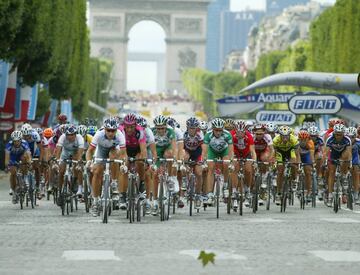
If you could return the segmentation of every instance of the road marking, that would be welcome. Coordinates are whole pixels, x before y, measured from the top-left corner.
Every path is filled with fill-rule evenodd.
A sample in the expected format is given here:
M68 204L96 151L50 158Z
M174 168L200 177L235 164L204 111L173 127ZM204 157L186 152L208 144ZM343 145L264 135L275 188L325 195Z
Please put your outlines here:
M89 223L102 223L102 220L100 219L92 219L87 221ZM107 222L111 223L115 222L113 223L118 223L121 221L117 220L110 220Z
M349 218L321 218L321 220L329 222L338 223L360 223L360 220L353 219Z
M27 222L17 221L12 221L14 222L9 222L6 224L11 225L28 225L33 224L31 222Z
M216 260L247 260L247 258L245 256L237 254L226 252L214 250L205 250L207 249L203 250L207 253L213 252L216 256L215 257ZM183 250L179 251L179 253L180 255L184 255L192 257L195 259L198 259L200 252L200 250Z
M270 223L279 222L283 222L283 220L276 219L270 218L247 218L243 220L247 222L260 223Z
M77 261L86 260L92 261L99 260L109 260L120 261L120 258L116 256L113 250L66 250L65 252L64 250L62 257L66 259L67 260Z
M310 253L317 257L318 257L328 262L360 262L360 252L354 251L348 251L328 250L319 250L317 251L307 251Z

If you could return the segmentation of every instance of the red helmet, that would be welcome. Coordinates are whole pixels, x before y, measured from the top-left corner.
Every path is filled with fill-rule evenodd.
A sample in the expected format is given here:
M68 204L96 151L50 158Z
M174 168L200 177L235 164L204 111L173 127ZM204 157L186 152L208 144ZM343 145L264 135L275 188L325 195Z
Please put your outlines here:
M301 139L306 139L310 138L310 135L308 131L304 130L300 130L298 134L298 138Z
M58 116L58 120L61 121L66 122L67 120L67 116L65 114L61 114Z
M137 116L135 114L131 113L127 114L124 118L124 124L129 125L131 125L136 124L137 120Z

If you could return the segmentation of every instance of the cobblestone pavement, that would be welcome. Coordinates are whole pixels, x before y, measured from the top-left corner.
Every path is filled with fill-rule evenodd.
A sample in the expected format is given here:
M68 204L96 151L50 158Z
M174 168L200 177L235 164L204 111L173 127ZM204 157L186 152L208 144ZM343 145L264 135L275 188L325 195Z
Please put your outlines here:
M100 224L100 219L89 216L81 205L78 211L68 216L61 216L60 209L51 202L42 200L34 210L29 208L20 211L19 206L11 204L8 192L7 176L0 173L0 274L75 274L104 274L108 272L115 274L324 274L359 274L360 266L360 207L353 212L342 209L336 214L319 201L317 209L300 210L299 204L289 207L286 213L281 213L274 204L269 212L262 207L256 215L246 208L243 217L235 214L228 215L222 206L220 219L216 220L215 209L202 210L192 217L188 217L188 208L181 209L166 222L160 222L159 217L146 217L140 223L128 224L125 212L117 211L111 216L108 224ZM200 250L215 252L215 264L203 267L197 259Z

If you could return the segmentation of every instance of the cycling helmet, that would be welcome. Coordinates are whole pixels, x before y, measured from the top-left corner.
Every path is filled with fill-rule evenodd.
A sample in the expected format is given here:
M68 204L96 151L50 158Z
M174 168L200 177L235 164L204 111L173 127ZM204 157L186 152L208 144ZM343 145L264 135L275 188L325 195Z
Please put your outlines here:
M127 114L124 118L123 123L127 125L132 125L136 124L137 120L137 116L135 114L131 113Z
M51 138L53 135L53 130L50 128L46 128L43 132L44 137L49 138Z
M290 135L291 131L290 127L289 127L285 125L278 128L280 129L278 131L281 136L286 136Z
M266 125L264 124L259 124L261 123L257 124L253 127L253 130L254 132L258 130L264 130L265 132L266 128Z
M269 133L276 133L278 131L278 127L277 124L273 123L274 122L270 122L266 124L266 128Z
M199 120L197 118L193 117L189 118L186 122L186 126L190 128L198 128L199 126Z
M97 127L95 126L89 126L87 129L87 133L91 135L92 136L94 136L97 130Z
M320 132L318 128L319 127L313 126L309 128L308 131L311 136L317 136L321 133Z
M65 134L68 135L76 134L77 132L77 128L73 125L68 125L68 128L67 126Z
M35 130L41 137L43 134L43 129L41 128L35 128Z
M60 131L63 135L65 133L67 128L69 125L67 124L62 124L64 125L60 125L59 128Z
M219 118L216 118L212 120L211 124L213 129L216 128L223 129L224 127L225 121L223 119Z
M346 130L346 135L350 137L355 137L357 134L357 129L354 127L348 127Z
M310 135L308 131L304 130L300 130L298 134L298 138L301 139L305 139L310 138Z
M174 118L170 117L168 117L167 122L167 123L170 127L174 128L178 127L179 124L177 122Z
M23 135L31 135L32 131L32 126L30 124L26 123L23 125L22 124L21 131Z
M200 129L204 131L206 131L208 128L208 123L205 121L200 121L199 126Z
M22 139L22 135L23 136L21 131L17 130L19 131L13 131L11 135L11 139L14 141L18 141Z
M245 122L246 126L246 129L250 131L251 131L254 125L254 122L250 120L249 120Z
M108 118L104 120L103 127L106 129L112 129L114 130L118 128L118 123L116 119L112 117L110 118Z
M334 124L335 126L336 119L333 118L328 121L328 126L329 128L333 128Z
M67 120L67 116L64 114L60 114L58 117L58 121L66 122Z
M87 127L84 125L80 125L77 127L77 131L81 136L85 136L87 133Z
M233 119L229 118L225 120L225 124L224 127L227 128L232 128L232 130L235 126L235 121Z
M339 124L335 124L334 127L334 132L337 133L344 133L346 128L343 124L337 123Z
M240 120L235 123L235 127L236 131L240 132L244 132L246 129L246 124L244 120Z
M144 128L148 127L147 126L147 120L143 117L139 116L137 119L137 124Z
M165 126L167 124L167 120L168 120L165 116L161 115L157 115L159 116L156 116L154 120L153 119L153 123L156 125L154 126Z

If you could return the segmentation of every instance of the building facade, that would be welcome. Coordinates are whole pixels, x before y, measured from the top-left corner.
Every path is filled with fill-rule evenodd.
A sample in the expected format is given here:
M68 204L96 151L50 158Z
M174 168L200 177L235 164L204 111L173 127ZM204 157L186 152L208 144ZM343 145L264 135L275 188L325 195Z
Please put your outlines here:
M273 16L281 14L285 8L296 5L304 5L310 2L312 0L266 0L266 10L267 16Z

